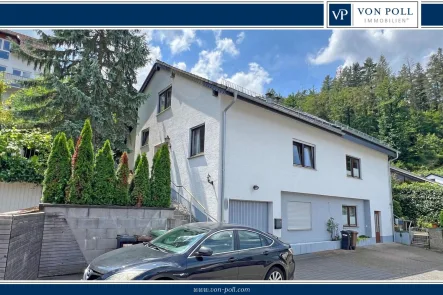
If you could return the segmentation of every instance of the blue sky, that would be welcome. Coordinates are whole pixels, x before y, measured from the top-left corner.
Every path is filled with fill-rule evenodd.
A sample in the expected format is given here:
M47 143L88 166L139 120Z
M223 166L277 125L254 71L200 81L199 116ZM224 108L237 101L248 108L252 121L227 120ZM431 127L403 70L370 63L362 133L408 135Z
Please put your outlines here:
M408 59L412 62L421 62L426 64L428 56L439 47L443 47L443 31L367 30L240 30L142 30L146 35L146 40L151 49L153 61L157 58L193 73L215 81L225 79L259 93L263 93L270 87L284 95L300 90L312 88L320 88L323 79L328 74L334 76L337 68L342 65L348 65L354 62L361 62L368 56L378 59L381 54L385 54L394 72ZM139 71L139 86L143 81L152 65L151 63ZM23 30L22 33L35 36L33 31Z

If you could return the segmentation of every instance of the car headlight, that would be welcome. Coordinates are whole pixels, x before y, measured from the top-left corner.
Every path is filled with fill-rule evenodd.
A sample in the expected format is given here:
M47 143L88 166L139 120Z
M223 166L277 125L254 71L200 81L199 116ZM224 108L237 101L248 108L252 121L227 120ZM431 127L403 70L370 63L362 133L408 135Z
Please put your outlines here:
M139 275L140 275L145 271L141 270L126 270L128 271L123 271L112 275L105 279L105 280L122 281L132 280Z

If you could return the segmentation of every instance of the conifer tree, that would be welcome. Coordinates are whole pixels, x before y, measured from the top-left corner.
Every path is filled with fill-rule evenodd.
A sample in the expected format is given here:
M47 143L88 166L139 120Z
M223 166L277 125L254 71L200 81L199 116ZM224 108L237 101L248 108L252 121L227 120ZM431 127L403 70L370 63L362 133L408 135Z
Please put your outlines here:
M54 140L48 160L43 183L42 203L54 203L61 204L65 203L65 195L66 189L71 173L71 168L70 164L71 158L67 145L66 137L64 133L59 133Z
M143 153L136 169L135 174L133 180L134 184L134 188L131 195L131 204L138 207L145 206L151 206L150 197L150 191L149 170L149 166L147 158L145 153Z
M94 156L92 141L92 131L89 119L87 119L77 142L76 150L73 155L71 163L72 167L72 173L69 185L69 202L73 204L89 204L92 197L92 187Z
M169 148L167 144L164 144L157 152L154 158L153 164L152 185L152 200L153 206L158 207L170 207L171 186L170 165L171 167Z
M126 206L131 204L129 197L128 187L129 176L128 157L126 152L124 152L121 157L117 171L117 179L115 197L115 204L118 205Z
M134 177L135 171L138 166L139 163L141 159L141 154L140 152L137 156L134 166L134 169L132 177L130 181L129 192L129 194L131 194L134 188Z
M93 192L91 198L91 204L101 204L110 205L114 204L115 192L116 180L113 157L111 147L109 140L106 140L104 145L97 153L95 160L93 182Z
M67 143L68 149L70 153L71 156L71 158L74 153L75 149L74 141L72 137L67 141Z

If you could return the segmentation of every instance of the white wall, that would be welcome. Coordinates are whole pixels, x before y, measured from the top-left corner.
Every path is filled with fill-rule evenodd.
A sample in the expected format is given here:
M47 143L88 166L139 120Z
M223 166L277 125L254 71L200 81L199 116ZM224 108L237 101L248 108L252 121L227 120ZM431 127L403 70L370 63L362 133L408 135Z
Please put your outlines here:
M25 209L37 206L39 205L42 194L42 187L43 186L29 183L23 183L19 182L9 183L0 182L0 213L20 210L21 209Z
M273 218L281 218L281 191L357 199L370 200L370 206L372 229L372 235L375 236L373 211L381 211L382 236L392 236L388 160L387 155L354 143L296 120L275 113L243 101L239 101L228 111L227 128L226 177L226 191L225 198L266 201L272 203L273 213L270 217L270 225ZM316 145L316 166L315 170L293 166L292 142L295 139ZM361 171L362 179L347 178L345 156L350 155L361 159ZM225 210L224 219L229 220L229 210ZM281 236L281 230L274 230L274 235ZM251 188L258 184L259 190L255 191Z
M441 177L434 175L430 175L426 177L426 179L431 180L437 182L435 183L443 184L443 177Z
M174 183L186 187L209 211L212 216L218 219L219 170L220 136L220 126L222 110L228 99L212 95L212 90L177 74L175 78L171 78L169 70L161 69L152 79L145 92L150 94L149 100L139 108L139 122L135 134L134 148L135 154L131 156L131 168L138 152L146 152L151 166L154 154L154 146L163 143L166 136L170 136L171 152L171 176ZM190 128L205 123L205 148L204 155L190 159ZM171 108L157 115L158 94L172 84L172 97ZM149 146L141 148L141 131L149 127ZM214 182L213 186L206 181L209 173ZM180 192L187 198L188 196L184 191Z

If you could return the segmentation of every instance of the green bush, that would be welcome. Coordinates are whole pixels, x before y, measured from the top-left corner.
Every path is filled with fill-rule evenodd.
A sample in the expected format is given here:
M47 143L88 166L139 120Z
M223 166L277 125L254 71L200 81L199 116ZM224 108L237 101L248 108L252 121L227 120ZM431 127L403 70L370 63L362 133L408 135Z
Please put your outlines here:
M94 154L92 142L92 131L89 119L84 122L85 123L79 138L77 142L76 149L72 157L72 175L69 184L69 203L76 204L90 204L92 196L92 183L94 168L93 170Z
M441 212L440 210L439 219L439 226L442 227L443 227L443 209Z
M134 188L134 177L133 177L135 173L136 168L137 168L139 163L141 159L141 154L140 152L137 156L134 166L134 169L132 177L130 180L129 190L129 194L131 195Z
M117 176L115 204L124 206L132 204L130 203L128 188L129 176L128 157L126 152L124 152L121 157L117 171Z
M70 153L70 154L72 158L72 154L73 155L75 150L74 141L72 138L69 138L69 140L67 142L68 149Z
M417 222L419 219L426 222L437 222L439 219L439 215L443 207L443 187L439 185L428 183L405 183L393 186L393 194L394 200L398 201L402 209L402 213L410 219Z
M154 157L153 165L152 178L152 200L151 207L170 207L171 186L170 165L171 167L170 159L169 148L167 144L163 144L157 152Z
M115 195L116 191L116 178L115 173L113 156L109 140L106 140L103 147L98 151L95 160L93 181L92 188L93 192L91 198L91 204L95 204L99 205L101 204L110 205L114 204Z
M403 217L403 214L401 206L399 201L395 200L393 200L393 207L394 215L400 218Z
M131 194L131 205L136 205L137 207L146 206L151 206L150 193L149 167L147 158L145 153L143 153L137 167L136 166L135 174L133 180L134 184L134 188Z
M59 133L55 138L50 152L44 177L43 186L42 202L47 203L54 203L61 204L65 203L66 190L71 174L71 168L70 164L71 160L71 156L67 144L66 135L63 133Z

